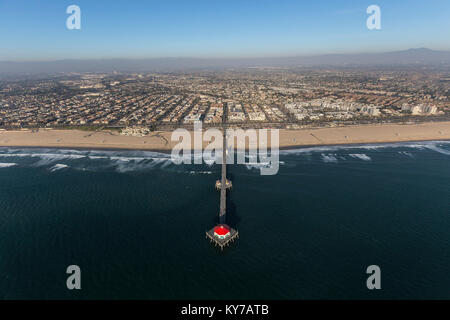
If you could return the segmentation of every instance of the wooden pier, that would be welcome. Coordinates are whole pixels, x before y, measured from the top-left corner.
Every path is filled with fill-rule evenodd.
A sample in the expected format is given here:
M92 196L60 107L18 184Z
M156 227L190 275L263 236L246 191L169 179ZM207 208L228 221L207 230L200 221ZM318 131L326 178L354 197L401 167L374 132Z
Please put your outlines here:
M211 242L212 243L216 246L220 247L221 250L228 245L232 243L238 238L239 238L239 234L237 230L231 228L230 234L231 235L226 238L222 239L217 237L214 233L214 228L206 232L206 238L209 238Z
M226 109L224 113L223 138L222 159L221 176L221 180L216 182L216 188L220 189L220 202L219 221L219 225L206 232L206 237L210 239L212 243L220 247L223 251L223 248L233 242L239 237L238 231L226 225L226 195L227 189L230 189L232 185L231 181L227 179L226 170L227 156L226 125L225 127Z
M226 175L226 171L227 153L226 130L224 125L223 135L223 139L222 160L221 181L220 198L220 204L219 221L220 225L225 223L226 211L226 181L227 183Z

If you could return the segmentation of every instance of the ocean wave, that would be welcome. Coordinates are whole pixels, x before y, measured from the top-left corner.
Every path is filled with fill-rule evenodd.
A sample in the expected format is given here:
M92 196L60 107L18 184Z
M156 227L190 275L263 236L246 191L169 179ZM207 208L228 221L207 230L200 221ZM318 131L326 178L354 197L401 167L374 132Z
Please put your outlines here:
M23 157L39 158L45 162L52 162L60 160L80 159L86 157L83 155L70 154L48 153L0 153L0 157L14 157L25 158Z
M151 170L158 167L161 168L165 168L171 165L173 163L169 160L163 160L165 161L157 160L143 160L139 161L124 159L118 159L114 162L112 162L112 165L117 172L124 173L130 172L139 171Z
M250 163L245 163L245 165L248 170L252 170L255 169L260 170L262 168L270 168L270 167L272 163L270 162L248 162Z
M22 166L48 167L50 171L54 170L58 164L68 166L74 169L95 171L112 170L119 172L126 172L148 170L156 168L170 168L175 165L171 154L151 151L129 150L80 150L45 148L15 148L0 147L0 159L4 159L8 164L2 164L5 168L10 162ZM372 160L372 153L378 150L391 148L397 153L409 157L413 157L410 149L421 150L427 150L445 155L450 155L450 141L428 141L426 142L411 142L355 145L324 146L306 147L288 150L281 150L277 155L283 156L290 155L304 155L313 160L315 154L319 154L321 161L328 163L335 163L346 160L350 157L368 161ZM261 158L261 155L245 154L245 163L241 163L250 170L270 166L269 160L275 160L268 158ZM186 169L186 166L195 165L196 159L200 159L203 154L193 154L182 155L184 165L178 168L189 173L192 169ZM208 168L218 164L215 158L207 159L202 158L202 165ZM290 164L290 159L282 159ZM279 161L281 166L285 161Z
M12 167L17 165L17 163L0 163L0 168L5 168Z
M323 162L330 163L337 163L338 161L336 154L323 154L322 152L321 157Z
M55 165L49 169L51 170L49 171L53 172L64 169L69 167L68 165L62 164L57 164Z
M37 148L0 148L0 158L2 157L11 159L16 158L26 158L38 160L30 163L28 160L25 164L29 166L40 167L48 167L51 172L62 169L62 165L71 167L78 170L98 171L109 170L114 170L122 173L136 171L149 170L156 167L161 168L167 168L175 164L171 154L150 151L106 150L76 150ZM201 154L188 154L182 156L184 164L195 163L195 159L200 159ZM201 162L210 168L215 162L209 163ZM89 162L78 162L81 160L86 160Z
M398 153L407 157L412 158L413 158L413 154L409 152L403 151L399 151Z
M188 173L192 175L199 174L205 174L209 175L213 173L212 171L191 171Z
M433 151L437 152L441 154L448 155L450 155L450 150L448 150L441 148L436 145L428 145L424 147L426 148Z
M349 154L350 157L358 159L365 161L371 161L371 158L365 154Z
M0 153L0 157L31 157L32 154L28 153L27 154L23 153L3 153L5 154Z
M109 159L115 161L113 160L124 162L131 162L129 161L139 162L147 160L146 158L140 157L118 157L114 156Z
M292 149L280 150L280 155L310 154L314 153L318 153L333 152L344 150L353 150L357 149L364 150L375 150L389 148L424 149L426 148L438 152L442 152L447 155L448 150L438 147L444 145L450 145L450 141L443 140L445 141L435 141L413 142L384 143L370 144L341 145L320 146L308 147L303 147Z

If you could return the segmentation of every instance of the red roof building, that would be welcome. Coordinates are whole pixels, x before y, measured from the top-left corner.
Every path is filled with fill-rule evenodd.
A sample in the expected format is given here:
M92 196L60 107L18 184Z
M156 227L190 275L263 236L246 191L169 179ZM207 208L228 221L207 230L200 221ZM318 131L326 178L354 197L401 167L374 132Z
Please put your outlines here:
M223 224L215 227L214 228L214 235L219 238L222 239L226 238L231 235L231 228L227 225Z

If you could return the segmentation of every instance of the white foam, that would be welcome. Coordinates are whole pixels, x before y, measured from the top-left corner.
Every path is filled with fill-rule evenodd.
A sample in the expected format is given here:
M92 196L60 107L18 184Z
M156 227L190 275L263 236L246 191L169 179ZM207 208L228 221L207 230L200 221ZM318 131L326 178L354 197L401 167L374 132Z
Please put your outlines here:
M61 149L39 148L1 148L0 150L0 159L4 158L9 164L1 164L2 167L11 166L13 162L21 163L19 159L16 162L14 158L23 158L38 159L31 164L31 166L51 166L50 170L56 169L55 165L69 165L74 168L79 167L81 165L70 163L81 159L86 159L92 162L82 165L90 168L95 165L95 170L112 169L122 172L145 170L156 167L165 168L174 164L170 154L150 151L108 150L77 150ZM385 148L402 149L400 150L394 150L399 154L410 157L413 157L412 153L406 151L410 149L428 150L445 155L450 155L449 145L450 141L430 141L426 142L413 142L355 145L323 146L307 147L290 150L283 150L278 153L281 155L304 155L309 156L315 153L320 154L322 161L329 163L335 163L340 161L344 161L348 158L346 154L336 153L341 150L350 150L350 157L367 161L371 161L371 153L366 154L364 150L374 151ZM246 162L244 165L249 169L258 169L270 166L266 158L260 159L252 154L245 154ZM183 155L184 162L189 163L194 163L194 154ZM213 160L205 165L209 166L218 165ZM283 160L278 162L280 165L284 164ZM205 164L205 159L201 162ZM97 161L101 159L105 161Z
M248 162L250 163L245 163L246 168L250 170L255 169L261 170L259 169L264 168L270 168L271 162Z
M5 168L12 167L17 165L17 163L0 163L0 168Z
M355 149L370 150L375 150L387 148L403 148L422 149L427 148L432 150L439 145L449 145L450 141L426 141L422 142L406 142L392 143L372 144L350 145L323 146L307 147L303 147L295 149L280 150L280 155L297 154L308 154L320 152L322 153L326 152L330 152L342 150L351 150ZM438 148L447 152L447 150Z
M338 161L338 160L335 154L323 154L323 153L321 154L322 160L323 162L330 163L337 163Z
M439 153L442 154L446 155L450 155L450 151L448 150L446 150L437 146L438 145L427 145L426 148Z
M159 165L161 169L169 166L173 163L168 159L154 159L156 160L150 159L136 160L125 158L121 158L116 161L113 165L116 171L122 173L137 171L147 170L152 169Z
M365 161L371 161L371 158L365 154L349 154L350 157L359 159Z
M142 157L121 157L113 156L115 157L110 157L111 160L115 160L125 162L131 162L129 161L140 162L146 160L146 158Z
M413 154L409 152L403 151L399 151L398 153L405 156L412 158L413 158Z
M67 168L70 166L63 164L58 164L54 165L54 166L50 168L50 171L53 172L63 169Z
M31 154L17 153L11 154L9 153L5 154L1 154L0 152L0 157L31 157Z
M192 175L199 174L208 174L208 175L212 174L212 171L191 171L188 173Z

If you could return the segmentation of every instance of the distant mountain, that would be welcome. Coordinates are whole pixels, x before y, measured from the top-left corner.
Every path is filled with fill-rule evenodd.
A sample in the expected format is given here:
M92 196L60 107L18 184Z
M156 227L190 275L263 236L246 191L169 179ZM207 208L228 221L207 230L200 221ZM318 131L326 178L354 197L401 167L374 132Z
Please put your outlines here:
M338 65L351 64L387 65L398 64L435 64L450 63L450 51L436 51L424 48L420 48L416 49L412 49L401 51L382 53L345 54L337 54L309 57L305 60L312 64L317 64L325 62Z
M141 59L109 59L87 60L63 60L44 62L22 62L0 61L0 73L45 73L68 72L108 72L117 71L128 72L163 71L179 71L197 69L211 69L255 67L287 67L310 66L342 66L361 65L365 66L376 65L431 65L450 64L450 51L436 51L424 48L409 49L409 50L382 53L340 54L330 54L326 55L264 58L214 59L186 58L163 58Z

